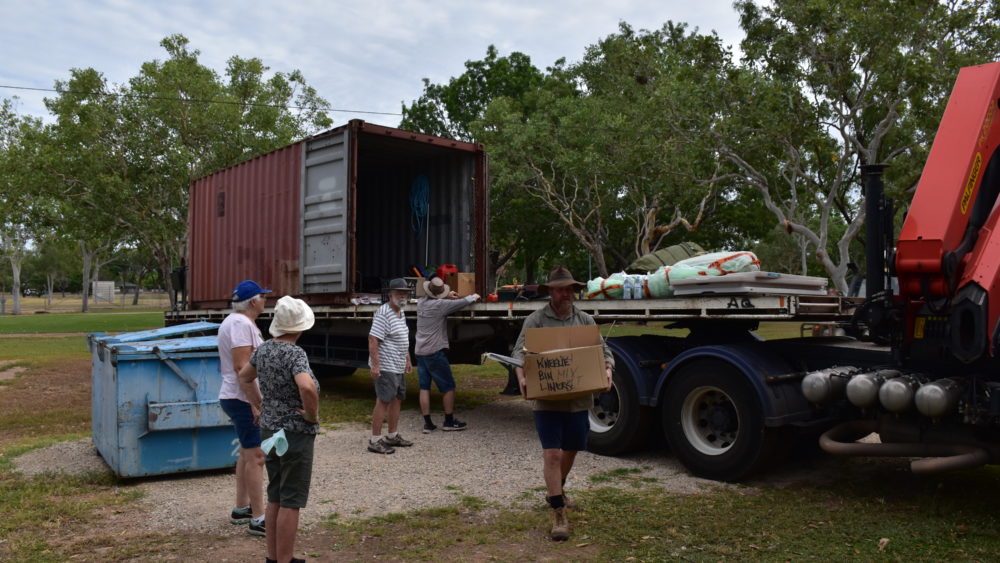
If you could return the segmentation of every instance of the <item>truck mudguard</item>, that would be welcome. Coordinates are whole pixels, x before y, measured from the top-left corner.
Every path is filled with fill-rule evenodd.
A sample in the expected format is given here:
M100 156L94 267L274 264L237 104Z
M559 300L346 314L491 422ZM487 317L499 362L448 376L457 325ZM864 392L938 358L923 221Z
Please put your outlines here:
M731 365L750 381L759 398L765 418L765 426L777 426L812 419L812 409L798 390L799 380L773 384L767 382L767 378L789 374L793 371L783 359L757 344L751 343L704 346L689 349L676 356L660 374L655 384L651 406L655 406L662 401L667 384L672 375L691 362L701 359L709 358L723 361Z

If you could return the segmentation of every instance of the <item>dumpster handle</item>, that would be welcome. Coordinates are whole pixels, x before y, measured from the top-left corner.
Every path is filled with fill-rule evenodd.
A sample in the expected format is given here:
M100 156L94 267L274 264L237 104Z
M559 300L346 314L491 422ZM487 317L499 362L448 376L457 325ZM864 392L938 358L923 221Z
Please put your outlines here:
M193 390L197 390L198 384L195 380L182 371L159 347L153 347L153 353L161 360L179 377L189 385Z

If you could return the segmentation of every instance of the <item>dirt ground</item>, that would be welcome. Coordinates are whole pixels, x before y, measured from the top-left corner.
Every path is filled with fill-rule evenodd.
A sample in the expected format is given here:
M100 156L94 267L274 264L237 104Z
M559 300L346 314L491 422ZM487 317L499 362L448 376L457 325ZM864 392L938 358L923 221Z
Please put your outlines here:
M378 456L364 451L365 428L357 425L329 428L318 438L310 506L303 510L296 553L315 561L398 559L394 552L402 547L391 538L362 536L355 545L333 550L338 535L322 524L328 517L357 518L436 506L454 505L459 495L471 495L486 499L499 509L520 508L531 510L541 505L540 455L526 403L509 399L461 413L471 426L467 432L420 435L418 415L405 411L400 431L418 443L392 456ZM121 485L143 489L143 499L129 506L99 509L85 525L65 524L51 542L75 554L73 560L90 561L118 558L132 546L134 559L243 561L260 560L264 553L264 540L246 535L244 527L230 525L225 517L232 503L233 478L230 470L134 480ZM0 412L14 414L13 419L37 419L29 424L0 427L0 446L10 446L21 436L90 431L90 363L84 359L44 369L0 386ZM655 451L618 459L581 453L567 490L588 488L587 476L619 468L639 468L666 490L679 494L691 494L725 485L690 477L666 451ZM541 525L526 540L499 547L461 545L436 557L441 560L560 560L568 557L565 547L552 545ZM29 474L47 470L69 472L105 467L88 439L60 443L30 453L16 460L17 469ZM761 484L772 486L824 477L824 467L807 463L769 475ZM461 518L489 522L498 512L489 510L464 512ZM588 559L596 556L593 546L581 545L571 558ZM60 416L31 417L30 414L60 411Z

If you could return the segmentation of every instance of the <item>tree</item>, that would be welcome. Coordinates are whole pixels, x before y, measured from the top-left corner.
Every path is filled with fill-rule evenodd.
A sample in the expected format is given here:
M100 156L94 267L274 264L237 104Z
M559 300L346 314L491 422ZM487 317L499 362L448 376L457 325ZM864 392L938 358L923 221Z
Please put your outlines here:
M687 33L684 26L667 23L660 31L637 31L622 23L620 32L589 48L584 59L564 72L574 89L537 89L533 113L524 112L517 103L502 97L491 104L483 121L482 138L491 152L496 175L546 206L591 256L602 277L661 245L674 230L693 231L708 215L736 198L716 198L735 189L725 178L712 178L720 163L715 154L691 142L691 131L710 127L718 117L712 100L718 99L730 63L718 37Z
M46 200L33 193L34 184L38 177L38 171L31 166L28 160L30 149L30 138L41 126L37 119L17 116L12 101L5 99L0 102L0 196L2 200L0 207L0 255L7 259L11 267L12 314L20 315L21 281L21 267L28 254L28 245L39 223L38 215L46 206Z
M898 2L890 0L852 0L824 3L777 0L761 6L750 0L735 3L746 37L742 44L745 66L734 78L725 110L728 118L711 131L716 151L731 168L716 178L737 178L760 193L767 208L785 230L806 240L837 288L847 292L846 276L851 257L850 244L863 227L864 215L858 170L864 164L893 164L885 177L903 193L914 186L958 68L996 59L1000 42L996 3L983 0L965 2L945 1Z
M47 306L51 307L51 302L54 291L58 289L64 292L68 284L70 273L77 268L79 257L74 242L51 234L35 240L36 251L30 263L31 269L42 278L46 292Z
M88 272L100 270L92 263L122 244L146 245L155 257L171 298L170 271L182 258L186 247L187 191L192 179L290 143L331 123L323 109L327 105L297 71L266 76L268 69L259 59L230 58L224 78L198 61L199 51L188 49L188 39L175 34L160 42L170 56L164 61L148 61L127 85L111 85L94 69L72 69L69 81L56 83L58 96L45 102L58 121L47 130L49 139L42 161L55 185L50 188L57 197L65 226L79 238L84 259L84 306L86 310Z

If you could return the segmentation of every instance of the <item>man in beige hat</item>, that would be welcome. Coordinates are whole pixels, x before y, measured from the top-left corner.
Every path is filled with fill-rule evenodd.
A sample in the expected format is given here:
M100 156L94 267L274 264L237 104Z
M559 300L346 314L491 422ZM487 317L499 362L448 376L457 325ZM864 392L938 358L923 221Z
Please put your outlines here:
M266 556L268 560L292 561L300 509L305 507L309 494L315 437L318 431L319 384L310 367L305 351L295 344L300 335L314 325L314 313L304 301L284 295L276 304L269 331L274 338L263 343L254 351L247 364L239 373L240 384L254 408L258 411L262 437L266 440L280 431L284 433L288 449L274 448L268 452L265 461L268 477L266 519ZM259 378L259 389L253 382Z
M589 410L593 404L593 395L567 400L534 400L533 411L536 429L543 449L543 474L547 491L547 500L553 509L552 526L550 535L553 540L563 541L569 538L569 531L566 510L567 503L563 488L578 451L586 450L589 431ZM559 266L551 272L547 282L539 286L538 292L540 296L551 295L550 303L526 317L512 353L513 358L523 360L524 355L525 329L587 325L595 325L593 317L574 306L575 294L586 285L575 280L567 267ZM604 350L608 388L610 391L614 364L613 356L605 343ZM524 369L517 366L516 371L522 395L527 395Z
M424 421L423 433L429 433L437 429L430 416L430 392L432 379L443 395L442 399L445 418L442 427L444 431L460 431L466 429L467 424L454 418L455 389L456 385L446 353L449 347L447 331L447 316L479 300L478 294L461 297L439 278L435 276L423 284L425 295L418 300L415 342L415 355L418 369L419 391L419 401Z

